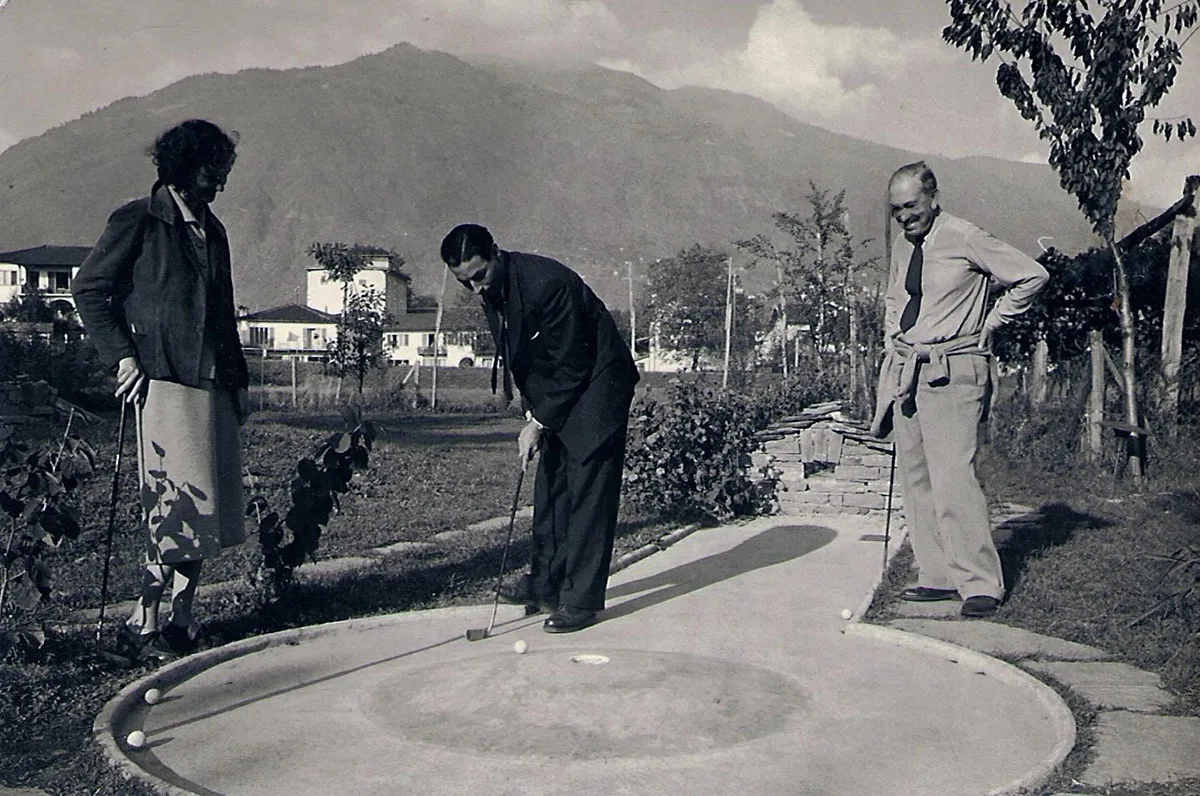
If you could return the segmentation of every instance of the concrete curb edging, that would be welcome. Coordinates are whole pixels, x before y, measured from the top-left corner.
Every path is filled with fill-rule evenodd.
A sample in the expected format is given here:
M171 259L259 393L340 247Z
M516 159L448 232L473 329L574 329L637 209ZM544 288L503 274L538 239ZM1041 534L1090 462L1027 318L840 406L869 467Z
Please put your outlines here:
M669 547L700 529L701 525L697 523L693 523L666 534L653 541L648 543L637 549L623 555L611 564L609 574L614 574L641 560Z
M881 568L865 595L853 611L851 621L859 622L869 609L886 575L887 566ZM907 539L908 528L905 523L889 541L889 552L886 564L890 565Z
M193 792L181 789L151 773L130 759L117 735L120 726L133 711L143 704L142 695L152 686L166 691L203 671L231 660L278 646L293 644L350 628L363 630L378 626L424 621L430 617L451 617L479 612L481 606L453 606L448 607L345 620L289 629L243 639L189 655L167 664L128 684L105 704L94 721L91 732L110 766L127 778L142 781L171 796L194 796ZM498 622L525 618L521 606L501 605L497 615Z
M1046 784L1074 748L1076 741L1076 726L1073 713L1056 691L1035 677L1016 666L993 657L952 643L893 628L865 623L855 619L844 628L843 633L871 638L891 644L915 649L978 668L983 672L1006 684L1030 692L1049 713L1057 740L1050 754L1030 771L1012 782L990 792L985 796L1014 796L1023 790L1035 790Z

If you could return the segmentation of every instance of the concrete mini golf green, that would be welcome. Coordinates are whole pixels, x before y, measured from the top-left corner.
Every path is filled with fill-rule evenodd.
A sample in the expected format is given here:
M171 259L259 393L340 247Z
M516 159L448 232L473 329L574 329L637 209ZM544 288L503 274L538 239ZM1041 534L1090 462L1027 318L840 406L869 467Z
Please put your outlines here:
M867 527L852 518L821 519L819 524L787 526L761 522L704 531L615 575L609 587L609 609L600 623L577 634L544 635L540 616L522 617L517 607L504 606L493 637L470 644L462 633L487 621L491 605L356 620L238 642L170 664L122 692L96 721L97 738L116 762L170 794L570 794L574 796L629 794L827 794L831 796L1011 793L1040 781L1072 747L1074 726L1054 692L1013 667L949 645L899 642L867 633L847 633L841 610L858 604L878 574L878 545L859 541ZM146 733L147 747L131 750L123 740L136 728ZM152 686L164 690L164 699L149 707L141 697ZM524 655L513 651L517 640L528 642Z

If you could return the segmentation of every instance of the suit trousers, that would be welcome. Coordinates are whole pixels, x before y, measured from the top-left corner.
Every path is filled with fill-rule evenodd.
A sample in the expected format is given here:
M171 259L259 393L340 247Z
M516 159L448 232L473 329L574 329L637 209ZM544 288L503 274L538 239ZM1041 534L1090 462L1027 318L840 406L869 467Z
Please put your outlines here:
M991 393L991 376L987 357L976 355L948 356L947 377L931 385L918 375L915 395L897 403L894 421L898 468L909 534L919 573L919 585L931 588L957 590L963 599L975 596L1003 597L1004 587L1000 561L992 536L987 500L976 474L979 431Z
M533 543L530 572L534 594L539 600L582 610L594 611L603 610L615 536L627 429L620 428L586 459L581 461L572 456L556 434L544 431L535 483L532 535Z

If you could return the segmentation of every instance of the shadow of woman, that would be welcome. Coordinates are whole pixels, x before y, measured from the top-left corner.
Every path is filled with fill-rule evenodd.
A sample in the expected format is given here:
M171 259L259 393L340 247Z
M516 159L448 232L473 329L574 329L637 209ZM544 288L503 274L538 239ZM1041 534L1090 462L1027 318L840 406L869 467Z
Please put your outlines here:
M648 593L613 606L603 612L606 620L624 616L752 571L792 560L820 549L836 538L837 532L830 528L814 525L787 525L772 527L725 551L707 556L660 573L610 588L607 593L608 599L644 592Z

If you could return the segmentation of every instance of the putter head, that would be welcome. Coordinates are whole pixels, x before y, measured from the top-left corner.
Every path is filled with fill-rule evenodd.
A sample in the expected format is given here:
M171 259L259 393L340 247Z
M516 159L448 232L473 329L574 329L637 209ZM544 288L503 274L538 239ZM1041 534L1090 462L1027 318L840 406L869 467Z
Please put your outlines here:
M468 641L476 641L484 639L488 637L488 631L484 628L478 628L474 629L468 629L466 632L466 637Z

